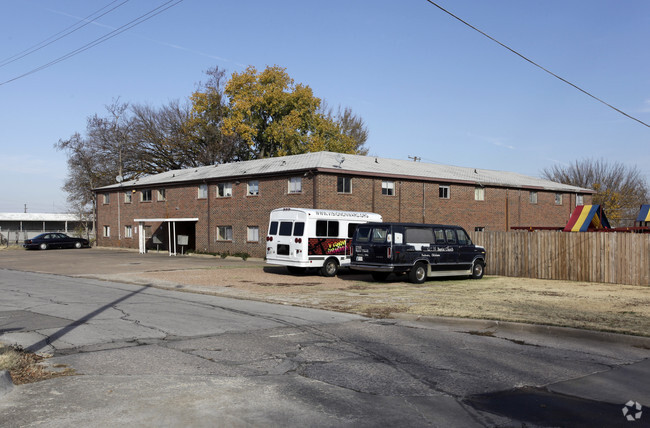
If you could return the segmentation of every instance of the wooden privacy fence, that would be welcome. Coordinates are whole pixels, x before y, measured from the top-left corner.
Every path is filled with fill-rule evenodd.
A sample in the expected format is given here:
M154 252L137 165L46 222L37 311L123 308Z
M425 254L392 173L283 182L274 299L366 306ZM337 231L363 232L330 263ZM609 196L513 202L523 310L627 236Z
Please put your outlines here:
M539 231L533 232L519 231L517 232L469 232L473 242L486 248L487 254L486 274L516 277L598 282L650 286L650 234L589 232L569 233L554 231Z

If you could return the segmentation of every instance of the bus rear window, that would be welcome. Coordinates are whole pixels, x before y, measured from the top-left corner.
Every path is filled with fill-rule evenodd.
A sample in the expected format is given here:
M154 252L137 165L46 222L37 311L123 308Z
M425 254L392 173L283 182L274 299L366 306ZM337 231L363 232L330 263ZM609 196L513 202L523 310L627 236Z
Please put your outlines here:
M269 235L277 235L278 223L277 221L272 221L269 228Z
M280 222L279 235L282 236L291 236L292 230L293 222L289 222L284 221Z
M303 222L295 222L294 225L293 236L303 236L304 234L304 229L305 223Z

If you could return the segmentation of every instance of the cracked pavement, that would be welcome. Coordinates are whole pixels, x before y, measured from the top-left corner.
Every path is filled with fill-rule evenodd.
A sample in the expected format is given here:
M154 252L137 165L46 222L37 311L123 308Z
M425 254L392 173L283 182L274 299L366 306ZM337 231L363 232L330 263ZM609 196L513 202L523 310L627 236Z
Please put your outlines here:
M522 408L520 402L504 408L504 392L535 401L542 391L556 399L564 394L579 398L572 425L586 424L578 406L595 406L607 413L596 421L626 421L613 408L631 399L650 406L650 387L643 380L650 371L647 346L590 337L576 337L494 329L477 331L476 325L426 323L403 320L375 320L354 315L172 291L130 284L2 269L0 275L0 341L51 355L48 365L72 367L78 375L18 386L0 399L0 426L112 426L126 424L138 426L466 426L545 426L553 417L514 413L512 407Z

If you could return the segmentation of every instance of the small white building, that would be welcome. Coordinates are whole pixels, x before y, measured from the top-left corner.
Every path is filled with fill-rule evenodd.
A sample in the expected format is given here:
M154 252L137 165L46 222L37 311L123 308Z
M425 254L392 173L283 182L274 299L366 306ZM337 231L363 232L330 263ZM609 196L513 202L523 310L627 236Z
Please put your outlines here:
M48 232L57 232L70 233L79 229L87 230L92 227L90 220L81 220L77 214L53 213L0 213L0 239L2 242L17 243L25 239L31 238L41 233Z

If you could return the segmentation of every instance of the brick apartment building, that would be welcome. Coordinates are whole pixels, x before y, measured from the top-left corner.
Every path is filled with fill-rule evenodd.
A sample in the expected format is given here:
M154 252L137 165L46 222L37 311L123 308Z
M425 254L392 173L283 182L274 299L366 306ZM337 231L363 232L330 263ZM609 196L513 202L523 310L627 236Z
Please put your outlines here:
M468 230L505 231L517 226L564 227L576 205L590 204L593 191L514 173L327 152L316 152L304 154L171 171L95 189L97 196L97 238L99 246L105 246L147 249L169 249L173 253L188 249L206 252L246 253L256 257L264 257L269 214L272 209L283 207L321 208L380 213L386 221L458 224Z

